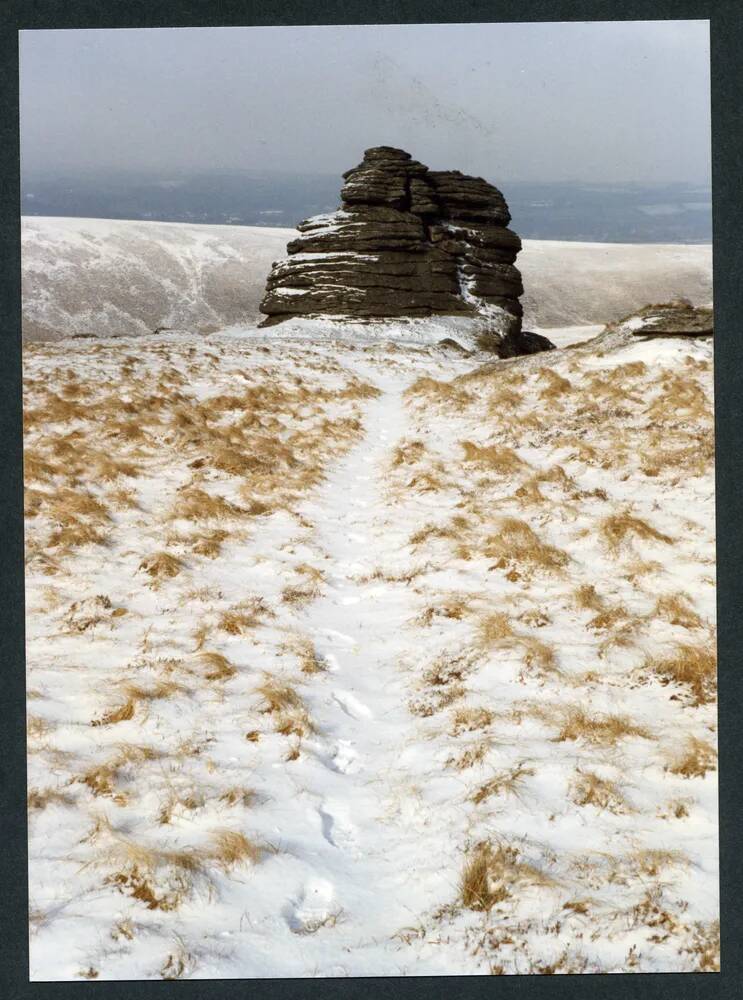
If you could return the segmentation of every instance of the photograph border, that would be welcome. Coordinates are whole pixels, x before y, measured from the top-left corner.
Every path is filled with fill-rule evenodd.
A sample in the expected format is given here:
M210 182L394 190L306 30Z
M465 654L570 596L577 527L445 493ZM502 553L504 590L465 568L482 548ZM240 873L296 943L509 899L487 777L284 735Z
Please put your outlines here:
M743 448L741 444L743 397L743 281L743 169L743 16L736 0L640 0L619 4L598 0L396 0L297 0L281 4L247 0L126 0L6 0L1 13L0 91L5 96L0 105L0 311L4 341L0 373L0 525L2 545L0 619L0 702L4 715L0 733L0 812L3 835L0 862L0 992L10 1000L77 997L81 989L120 998L176 996L229 999L247 994L279 1000L316 996L425 998L502 996L568 998L737 998L743 978L743 744L743 674L737 659L743 647L743 604L738 596L743 546ZM18 30L47 29L491 22L650 20L709 19L711 40L713 251L717 549L721 923L721 972L548 976L469 976L331 979L235 979L158 981L28 982L28 925L25 717L21 344Z

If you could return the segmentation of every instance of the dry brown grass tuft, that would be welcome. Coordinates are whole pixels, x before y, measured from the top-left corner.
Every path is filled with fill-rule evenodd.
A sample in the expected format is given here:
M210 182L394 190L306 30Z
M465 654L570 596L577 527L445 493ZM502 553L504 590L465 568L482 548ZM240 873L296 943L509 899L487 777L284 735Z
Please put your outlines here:
M472 803L479 804L494 796L513 795L518 797L525 779L536 774L535 770L524 762L520 762L515 766L498 772L490 779L478 788L471 796Z
M665 421L683 418L695 420L710 415L711 405L703 388L695 378L684 372L667 372L661 377L659 385L660 391L659 395L648 409L648 416L655 421Z
M431 401L437 403L444 403L450 405L463 406L469 404L473 399L471 394L452 382L442 382L429 377L420 377L410 386L406 389L404 394L407 398L416 397L426 397Z
M225 870L229 870L234 867L247 862L255 864L261 859L261 851L259 847L240 832L228 830L219 830L212 835L212 845L209 856L217 865Z
M52 788L45 789L29 789L27 797L27 807L29 812L43 810L52 803L64 805L72 805L74 801L71 796Z
M314 674L327 672L327 664L323 658L317 651L314 643L310 637L297 636L290 645L292 650L298 658L302 672L306 674Z
M479 446L469 441L462 441L461 445L464 451L464 461L481 466L502 475L512 475L522 470L527 464L510 448L503 445Z
M261 684L256 690L263 698L267 706L265 710L268 714L281 712L291 709L300 709L303 705L302 700L294 687L272 676L267 674Z
M179 558L166 552L160 552L144 558L140 563L138 569L147 573L154 581L158 581L168 578L172 578L178 575L182 570L184 565Z
M715 700L716 694L716 657L714 651L706 647L680 643L676 647L674 653L667 657L660 659L647 658L644 665L644 670L658 676L662 683L681 685L688 688L695 705L706 704Z
M217 627L221 630L231 635L242 635L246 631L254 628L262 624L262 620L252 610L251 609L237 607L221 612Z
M147 909L168 912L178 909L182 903L192 896L199 878L204 876L203 858L200 852L195 850L171 851L147 847L126 839L117 837L113 846L108 849L106 860L116 869L103 881L114 886L122 893L145 904Z
M96 524L104 524L110 520L107 509L101 501L88 492L67 488L62 488L53 495L49 508L49 515L57 523L63 526L72 522L77 518L84 517Z
M655 617L663 618L671 624L688 629L702 628L702 620L690 605L688 596L681 594L665 595L658 598L654 610Z
M622 738L635 737L646 739L653 739L651 733L644 727L636 725L628 717L621 715L590 715L583 708L575 707L567 710L564 714L558 736L556 738L557 742L569 741L582 741L601 746L615 746Z
M71 519L65 526L52 532L48 540L48 546L52 548L59 548L63 553L78 548L89 545L104 545L108 537L92 525Z
M223 542L229 538L229 532L223 529L216 529L195 535L190 539L192 553L214 559L220 554Z
M199 654L199 661L208 669L204 676L208 680L220 681L229 679L237 674L237 670L224 655L213 651L204 651Z
M675 850L653 849L638 849L624 859L630 870L643 876L656 878L661 875L664 869L671 867L688 867L688 858L683 852Z
M495 848L488 842L480 842L470 853L466 861L460 881L460 898L463 906L474 911L489 911L493 906L510 898L516 890L532 885L546 887L553 884L553 880L529 864L521 862L519 850L509 845L499 845Z
M515 632L507 616L503 613L494 613L480 618L477 630L477 644L482 651L497 648L517 648L523 650L526 666L535 666L541 670L554 672L558 670L555 650L550 644L527 634Z
M239 516L245 513L244 509L219 496L213 496L201 488L193 486L189 486L182 489L171 513L171 519L183 519L191 521L210 520L222 520Z
M64 621L66 630L71 633L84 633L89 629L103 623L113 626L114 620L125 616L128 612L123 608L114 608L110 599L105 595L96 595L95 597L73 602L68 608Z
M223 792L219 797L219 801L231 806L241 805L245 807L251 806L255 802L256 793L251 789L240 786L233 786Z
M138 704L168 698L175 694L183 691L182 686L172 681L158 681L146 687L136 683L128 682L119 685L123 698L122 705L104 714L100 719L96 719L91 722L92 726L109 725L132 719Z
M600 810L606 810L615 814L622 814L631 811L617 783L601 777L594 772L578 769L576 779L572 787L572 801L579 806L593 805Z
M138 496L135 490L124 488L118 488L110 491L106 497L114 508L120 510L127 510L138 509L139 505Z
M567 379L561 376L551 368L540 368L539 377L547 383L541 390L539 394L540 398L552 402L569 392L572 388L571 382Z
M538 483L534 477L530 477L521 484L514 492L514 497L519 500L522 506L541 506L547 499L541 491Z
M100 726L116 724L120 722L132 720L136 707L134 699L128 699L120 706L105 713L101 718L92 720L91 726Z
M583 610L591 610L600 612L604 610L606 606L604 599L598 594L593 585L587 584L579 587L575 592L575 600L577 607Z
M452 731L452 735L457 736L464 732L474 732L480 730L487 729L492 723L495 717L492 711L483 707L467 707L456 710L453 717Z
M695 922L692 932L691 941L680 950L691 956L695 961L697 971L705 973L720 973L720 923L718 919L707 923Z
M395 467L402 465L408 465L417 463L421 460L425 452L425 446L421 440L415 440L397 446L394 451L391 464Z
M666 769L671 773L687 778L698 777L704 777L708 772L716 769L717 763L717 754L715 748L710 744L696 737L690 736L681 750L671 757Z
M467 522L462 518L454 518L449 524L439 525L432 524L427 524L410 536L409 540L409 544L415 546L422 544L432 538L439 538L447 540L455 540L461 536L463 530L466 530Z
M29 448L25 448L23 458L24 480L26 484L37 481L47 481L51 479L60 472L59 468L41 455L37 450Z
M446 762L446 766L458 770L464 770L474 767L481 766L494 746L494 740L489 736L484 738L480 738L471 742L457 755L453 755L448 758Z
M312 584L286 586L282 591L281 598L284 603L300 607L311 602L316 599L320 592L320 588L316 585Z
M527 569L539 569L550 572L554 572L563 568L569 561L568 554L558 548L544 543L526 522L512 517L506 517L501 520L498 526L498 532L487 537L484 554L491 558L496 558L496 568L506 568L511 565Z
M413 620L416 625L430 626L435 618L443 618L453 620L462 620L470 611L472 600L470 595L453 594L441 598L435 605L430 605L426 608Z
M673 544L673 539L653 527L644 520L627 513L610 515L600 523L600 531L610 550L616 552L634 537L647 541L658 541L668 544Z
M522 395L514 388L509 386L495 388L487 397L487 411L489 416L494 417L502 417L504 413L507 413L516 409L520 406L523 401Z
M264 710L267 714L275 715L275 721L276 731L283 735L292 735L302 738L314 732L314 726L301 697L295 688L273 676L266 674L262 683L256 690L263 699L266 706Z
M89 768L76 780L88 787L94 796L110 797L115 802L120 805L126 804L127 797L124 793L116 791L116 781L118 774L118 761L112 761L94 765Z

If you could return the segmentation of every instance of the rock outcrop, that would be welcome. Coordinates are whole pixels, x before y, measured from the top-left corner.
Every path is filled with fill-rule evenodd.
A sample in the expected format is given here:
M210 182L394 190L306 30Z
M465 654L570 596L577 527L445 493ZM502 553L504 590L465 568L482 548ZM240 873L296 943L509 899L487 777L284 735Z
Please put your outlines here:
M555 345L545 336L529 331L511 332L502 338L496 349L498 356L502 359L534 354L556 349Z
M297 226L300 235L287 245L288 257L273 264L260 310L268 316L262 326L294 316L332 315L362 319L428 316L436 314L477 314L490 318L497 333L519 332L522 312L519 298L523 291L520 273L514 264L522 243L508 225L511 215L501 192L485 180L453 171L432 171L401 149L383 146L367 150L361 164L343 174L342 207L335 213L313 217Z
M646 306L623 323L635 336L688 337L713 336L713 312L711 308L693 306L690 302L679 300L670 303Z

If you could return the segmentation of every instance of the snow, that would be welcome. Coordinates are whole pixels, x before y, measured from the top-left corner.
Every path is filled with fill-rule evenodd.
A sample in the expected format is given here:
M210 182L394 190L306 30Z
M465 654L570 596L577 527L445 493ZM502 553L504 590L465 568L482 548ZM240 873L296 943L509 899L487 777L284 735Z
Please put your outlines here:
M22 226L23 318L25 340L45 340L74 335L146 335L161 326L206 333L238 324L251 325L259 318L258 308L272 263L286 257L286 244L301 235L293 229L64 218L23 217ZM712 299L711 246L597 244L526 240L516 263L524 278L525 329L582 326L618 320L649 302L661 302L682 296L701 306Z
M692 702L684 686L662 683L644 664L678 643L713 644L715 615L713 477L711 463L694 471L668 466L648 427L650 407L666 448L711 441L711 342L595 338L598 328L539 329L566 350L492 365L480 352L464 358L436 346L446 336L464 341L473 328L463 317L381 324L343 324L320 318L259 330L246 322L215 333L68 340L26 347L29 789L40 796L30 815L31 980L440 975L565 971L695 971L718 913L716 776L713 766L688 778L673 768L691 737L715 749L715 701ZM49 543L71 508L54 504L64 489L85 490L107 510L103 542L65 547ZM492 554L507 517L525 520L543 542L567 553L568 567L555 573ZM486 840L507 859L487 913L461 904L460 881L465 864ZM565 713L580 707L593 716L625 715L638 730L609 743L559 737ZM598 528L608 515L629 512L674 541L639 537L612 554ZM178 504L194 487L233 506L220 521L177 515ZM211 433L268 465L234 473L218 466ZM588 770L616 789L617 802L580 805L574 787ZM213 847L222 830L248 837L260 854L231 861ZM573 595L591 585L619 621L603 627ZM158 550L178 557L181 569L157 582L140 568ZM685 626L655 610L658 599L683 592L692 616ZM260 686L269 682L295 691L294 707L270 712ZM486 648L478 640L484 622L500 613L513 631ZM235 673L208 678L201 651L224 655ZM217 529L227 531L216 556L198 554L197 541ZM501 470L476 457L504 447L516 453ZM256 619L232 632L224 617L249 605ZM105 457L133 466L128 471L91 475ZM514 784L475 801L477 790L510 776ZM518 489L540 474L538 502ZM133 713L110 722L133 688ZM250 515L247 495L265 499L268 510ZM79 220L68 220L73 244L82 238ZM82 482L70 465L87 454ZM302 480L303 461L320 476ZM551 648L557 669L540 665ZM679 378L685 392L667 405Z

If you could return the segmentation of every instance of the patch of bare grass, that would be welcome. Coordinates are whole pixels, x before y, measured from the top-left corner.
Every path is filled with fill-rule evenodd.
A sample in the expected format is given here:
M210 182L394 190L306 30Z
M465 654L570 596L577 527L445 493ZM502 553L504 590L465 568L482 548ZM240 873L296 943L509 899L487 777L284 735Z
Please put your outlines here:
M490 911L494 905L506 901L518 891L528 886L547 887L553 885L553 880L530 864L523 861L518 849L511 845L502 844L495 847L488 842L481 842L470 851L466 859L460 881L460 901L465 908L477 911Z
M495 796L499 797L509 795L519 796L526 778L533 776L537 773L533 767L529 766L524 762L520 762L514 766L497 772L489 780L484 783L470 796L473 803L479 804Z
M460 442L464 452L464 461L487 469L502 475L512 475L522 470L526 464L515 451L504 445L479 446L470 441L464 441Z
M636 724L625 715L613 714L590 714L581 707L568 708L564 714L556 740L560 742L567 741L580 741L602 746L613 746L626 737L634 737L646 739L654 739L647 728Z
M671 773L685 778L704 777L707 773L716 769L717 763L717 752L712 744L690 735L681 749L670 755L667 770Z
M634 538L638 538L644 541L657 541L672 545L673 539L652 526L645 520L627 513L618 513L607 517L601 522L599 527L602 535L611 552L615 553Z
M500 520L497 532L488 536L485 541L484 553L487 557L496 559L496 568L519 567L526 570L537 569L549 572L556 572L565 567L569 560L568 554L556 547L544 543L527 523L517 518L507 517Z
M707 647L683 643L679 643L670 655L658 658L648 657L644 665L645 671L658 677L662 683L679 685L687 689L695 705L702 705L714 701L716 696L716 657L713 650Z

